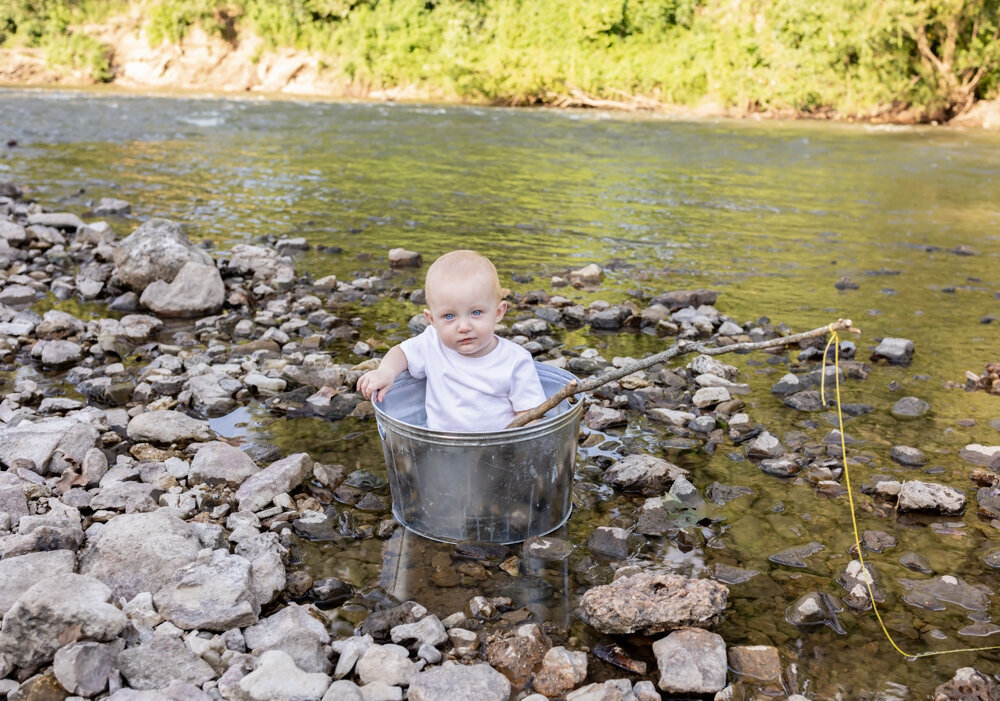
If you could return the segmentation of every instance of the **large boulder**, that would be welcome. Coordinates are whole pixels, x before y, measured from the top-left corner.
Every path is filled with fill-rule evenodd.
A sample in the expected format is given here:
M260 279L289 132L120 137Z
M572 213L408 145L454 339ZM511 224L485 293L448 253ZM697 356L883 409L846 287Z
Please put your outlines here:
M44 578L26 590L4 617L0 637L0 650L15 666L29 668L49 663L58 649L71 641L89 640L104 641L114 639L127 623L127 618L122 611L110 603L112 592L108 586L91 577L70 573Z
M154 512L119 515L106 523L97 539L82 556L79 569L81 573L93 576L109 585L116 596L130 599L140 592L156 592L172 581L178 569L196 560L201 544L190 525L168 511L160 510Z
M198 451L192 461L189 476L190 484L225 485L238 488L247 478L260 471L260 467L242 450L222 441L213 441L203 445Z
M643 572L618 579L610 584L594 587L585 593L580 604L580 616L591 626L605 634L649 634L693 626L706 627L716 622L726 607L728 588L724 585L708 579L689 579L675 574L652 574Z
M179 568L172 581L155 593L154 600L157 611L177 627L189 630L201 629L221 632L234 627L243 627L256 623L260 608L250 588L251 569L250 562L241 556L229 554L227 550L219 549L209 555Z
M213 439L214 435L207 422L190 417L180 412L168 410L138 414L130 420L127 429L127 436L134 441L145 441L159 444L184 443L194 441L207 441Z
M214 264L207 265L189 260L169 283L162 280L155 280L146 287L140 298L141 304L160 316L167 317L194 317L210 315L220 310L225 299L225 287L220 274Z
M73 572L75 565L75 554L69 550L50 550L52 551L33 552L0 560L0 616L5 615L12 607L18 598L33 585L43 578L60 574L68 574Z
M145 222L119 244L114 253L115 275L126 285L140 294L151 283L157 280L172 281L185 264L192 261L208 266L215 266L212 258L204 251L192 245L180 224L169 220L154 218Z
M35 471L42 475L61 474L68 466L81 464L87 451L95 446L100 435L96 428L90 424L68 417L56 417L33 422L22 422L11 428L0 430L0 464L9 468L15 458L28 458L33 462Z

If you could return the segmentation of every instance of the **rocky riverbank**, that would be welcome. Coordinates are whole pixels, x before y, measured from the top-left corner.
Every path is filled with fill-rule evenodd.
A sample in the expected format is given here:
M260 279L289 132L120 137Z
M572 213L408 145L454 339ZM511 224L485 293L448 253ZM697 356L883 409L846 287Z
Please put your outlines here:
M462 543L425 563L426 582L469 592L463 607L440 617L424 601L397 601L379 588L360 590L337 578L314 579L289 557L297 539L389 539L398 531L383 482L368 472L314 461L307 444L289 455L268 444L236 445L213 432L208 420L255 401L273 415L369 420L373 409L354 390L356 379L376 361L378 342L359 340L357 309L387 297L419 301L421 292L401 285L399 271L421 263L418 254L392 250L382 275L312 280L297 273L291 254L308 246L302 238L239 245L217 256L191 243L178 223L161 219L130 223L128 203L102 198L84 218L24 200L15 182L0 182L0 615L0 691L10 699L89 697L128 699L498 699L658 699L665 693L732 700L760 694L798 698L812 687L779 647L729 643L713 630L731 611L732 592L763 573L715 564L712 577L684 577L632 556L647 543L669 540L689 549L728 537L714 507L751 496L751 488L716 482L699 491L687 470L639 448L591 461L577 497L583 506L603 489L629 499L633 510L592 531L584 545L556 536L536 537L515 548ZM839 432L780 431L755 422L745 401L751 391L736 368L704 354L679 367L654 367L600 388L587 398L585 449L641 415L663 451L727 451L737 466L812 487L818 499L844 497ZM723 343L764 340L788 333L766 320L740 325L717 311L712 290L665 291L642 305L579 302L541 290L513 295L513 322L502 331L541 359L586 376L630 359L604 359L595 348L570 353L557 339L563 329L586 326L608 334L629 331ZM605 563L579 600L575 616L603 639L592 647L508 597L476 592L482 582L524 576L529 565L581 560ZM861 489L887 521L910 512L952 517L966 510L966 492L905 474L929 461L917 446L894 445ZM844 615L870 615L869 580L877 602L885 596L879 572L852 554L834 579L775 614L805 632L824 626L840 632ZM993 593L964 581L958 572L934 573L920 552L899 556L915 579L902 581L907 605L929 611L957 605L972 615L977 637L1000 631L988 615ZM772 391L798 419L829 410L818 392L823 346L819 340L803 345ZM1000 518L1000 447L969 444L961 452L979 489L973 494L979 516L995 526ZM841 344L841 382L862 382L886 364L908 364L917 350L911 340L885 338L860 361L854 343ZM937 689L935 699L992 698L1000 692L993 678L963 667ZM827 546L815 541L769 555L772 564L793 571L807 567ZM600 287L602 270L591 266L551 279L553 290ZM56 309L32 311L43 300L83 300L107 312L86 320ZM865 531L861 546L874 555L896 547L889 531ZM331 612L346 606L365 613L351 633L330 625ZM905 396L890 411L903 419L929 411L926 401ZM909 638L935 634L917 619L896 623ZM872 457L846 436L851 461L872 463ZM25 365L44 373L48 385L18 375ZM874 407L848 403L846 417L864 415ZM103 218L134 229L123 238Z

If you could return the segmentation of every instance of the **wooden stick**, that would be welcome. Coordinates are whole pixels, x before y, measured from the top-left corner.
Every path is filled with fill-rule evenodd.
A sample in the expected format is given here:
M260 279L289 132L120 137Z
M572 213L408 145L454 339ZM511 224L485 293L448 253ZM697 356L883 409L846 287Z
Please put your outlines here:
M636 361L621 368L613 368L601 374L582 381L573 380L541 404L529 411L516 417L506 428L514 428L522 426L541 417L548 411L570 396L589 391L607 383L617 380L638 371L689 353L698 352L707 355L718 355L732 352L761 350L793 344L808 339L819 337L831 332L843 330L860 333L858 329L853 328L851 319L839 319L834 323L805 332L758 342L746 342L710 347L701 342L681 340L662 352Z

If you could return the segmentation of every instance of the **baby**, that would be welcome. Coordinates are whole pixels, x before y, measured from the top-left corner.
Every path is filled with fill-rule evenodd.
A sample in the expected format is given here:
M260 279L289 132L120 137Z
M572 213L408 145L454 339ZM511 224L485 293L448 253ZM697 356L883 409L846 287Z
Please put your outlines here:
M431 325L422 333L390 349L377 369L365 373L358 381L358 388L366 398L381 401L400 372L407 369L415 378L426 378L426 401L427 427L433 430L480 432L502 430L518 415L542 403L546 398L529 352L518 345L494 335L496 324L504 317L507 307L495 267L486 257L469 250L456 250L441 256L428 269L425 284L427 308L423 313Z

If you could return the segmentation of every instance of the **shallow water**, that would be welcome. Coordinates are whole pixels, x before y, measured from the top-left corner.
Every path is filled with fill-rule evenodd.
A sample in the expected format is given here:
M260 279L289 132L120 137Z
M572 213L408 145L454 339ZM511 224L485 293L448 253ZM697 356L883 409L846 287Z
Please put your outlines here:
M696 287L720 289L719 310L740 322L766 315L798 332L849 316L861 330L857 356L865 361L880 336L904 336L917 344L911 367L874 369L868 381L847 381L843 401L870 403L875 411L846 423L867 463L851 467L855 490L874 472L944 482L975 496L958 450L967 443L1000 444L1000 433L987 422L1000 416L1000 398L942 387L1000 357L1000 134L975 131L773 122L684 122L601 113L146 96L81 92L0 90L0 137L19 143L2 151L0 174L32 187L31 197L81 213L104 195L131 201L133 217L109 221L122 236L153 215L183 221L193 237L220 248L260 237L305 236L317 248L296 259L300 271L346 277L383 271L387 249L401 246L422 252L426 261L456 246L479 248L495 261L506 284L518 291L549 288L548 277L596 261L609 271L601 291L550 290L585 302ZM623 431L609 430L602 448L580 451L574 516L561 534L582 546L595 525L629 525L639 501L601 485L595 458L622 445L640 446L690 469L700 491L714 482L752 487L753 493L714 510L711 525L693 526L680 540L652 539L633 559L679 573L708 576L717 562L761 572L746 583L731 585L730 609L717 630L729 644L773 644L796 666L800 689L821 698L922 698L960 666L972 664L991 674L1000 670L996 652L907 660L890 649L872 614L840 613L843 635L829 628L798 629L784 621L785 608L806 590L845 594L835 581L853 541L846 497L821 498L810 485L769 477L749 462L733 462L725 444L713 455L662 450L663 428L639 418ZM448 615L476 592L507 594L564 627L580 646L596 640L570 613L583 589L606 581L612 569L580 552L558 566L540 566L514 581L494 569L487 580L447 589L430 585L422 568L440 548L397 532L393 538L302 543L295 556L314 577L337 576L360 588L380 586ZM907 549L922 553L935 571L993 588L996 578L982 557L997 547L997 530L968 510L962 517L888 518L870 514L870 498L857 496L859 528L889 531L899 546L870 557L889 593L882 614L906 651L1000 644L1000 635L973 637L958 634L976 618L998 619L994 597L983 615L951 605L939 612L905 604L899 578L926 579L897 563ZM276 419L254 404L212 424L221 434L274 442L284 453L306 449L316 460L385 472L374 423L356 420ZM768 391L796 358L788 356L725 356L753 387L747 413L781 437L794 430L818 441L834 426L832 414L803 415L783 407ZM352 312L364 319L360 337L396 342L417 306L387 300ZM575 330L560 337L571 348L595 347L607 358L656 351L669 342L644 335L599 335ZM770 562L769 555L814 541L825 546L800 570ZM900 422L888 412L893 402L909 394L930 401L933 411L920 419ZM914 445L932 458L924 469L903 468L888 460L891 446ZM401 287L420 287L419 271L395 277ZM361 612L347 606L338 625L347 630ZM861 288L837 291L833 284L846 274ZM69 310L85 318L103 311L81 304ZM337 360L359 361L345 346ZM956 255L957 246L970 247L977 255ZM532 282L514 282L513 274L535 276Z

